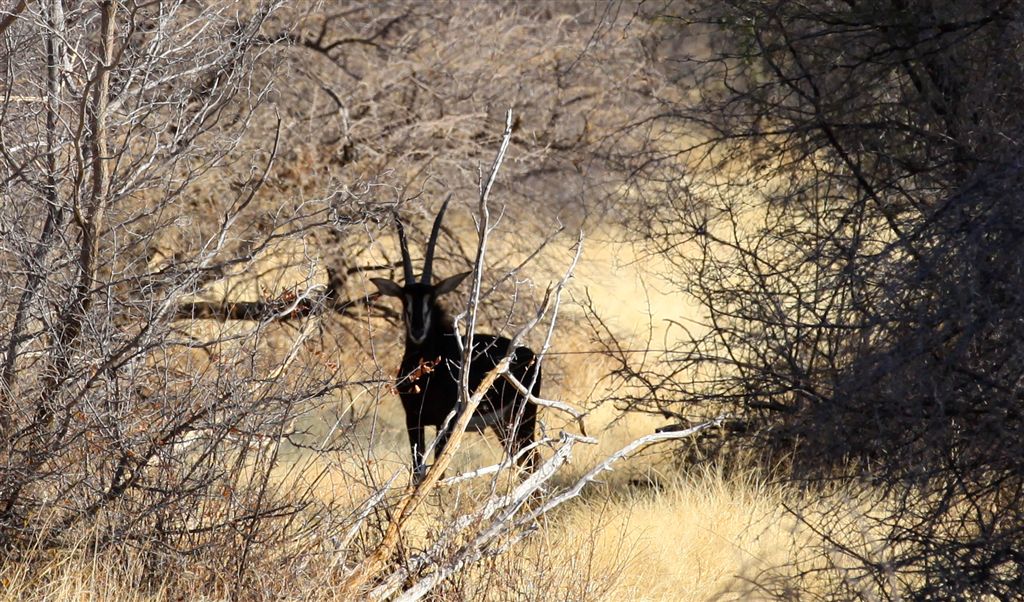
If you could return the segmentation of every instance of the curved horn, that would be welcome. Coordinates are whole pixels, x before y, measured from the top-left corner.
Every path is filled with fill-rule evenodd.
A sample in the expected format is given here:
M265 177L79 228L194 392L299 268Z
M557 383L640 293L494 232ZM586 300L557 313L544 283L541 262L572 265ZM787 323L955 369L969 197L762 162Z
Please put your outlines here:
M421 278L421 282L429 285L431 282L433 257L442 220L448 204L452 195L450 192L446 197L434 222L431 233L425 256L423 273Z
M404 230L399 214L396 209L394 216L400 244L404 275L406 284L410 284L415 282L412 263Z

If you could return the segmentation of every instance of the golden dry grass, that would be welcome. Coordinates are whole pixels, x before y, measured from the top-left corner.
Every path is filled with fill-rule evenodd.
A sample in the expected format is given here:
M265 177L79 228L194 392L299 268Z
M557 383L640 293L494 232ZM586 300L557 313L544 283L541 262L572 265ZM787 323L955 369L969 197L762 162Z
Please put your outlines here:
M569 509L555 520L547 537L553 539L590 537L583 546L591 546L591 573L609 578L608 600L704 600L739 589L741 575L789 562L795 528L784 519L777 493L752 480L725 479L720 473L703 472L691 479L674 481L660 490L613 495L610 499L592 498Z
M619 600L696 600L757 598L748 581L767 570L784 572L800 553L801 544L811 543L811 538L788 517L781 504L787 493L764 484L752 476L728 477L713 471L705 471L663 483L661 488L629 490L618 485L600 486L543 520L540 530L512 554L485 562L461 576L460 590L485 592L488 600L517 599L512 588L530 599ZM82 549L35 557L31 563L5 565L2 600L174 600L191 590L194 599L227 599L204 589L201 577L186 574L168 574L163 577L175 584L150 582L140 588L147 567L129 549L97 554ZM279 574L266 574L268 595L284 581L294 582L288 594L310 600L344 600L332 593L337 577L328 566L315 562L297 579L295 566L278 565ZM410 545L426 540L447 513L435 506L411 525L406 534ZM338 475L322 485L321 495L357 498L366 485L352 487L349 477Z
M665 453L648 453L622 463L613 473L543 520L538 531L510 554L487 560L457 578L460 595L476 591L482 599L666 600L750 599L756 597L747 580L766 571L785 571L812 537L787 516L782 503L796 492L769 486L752 471L724 474L708 467L682 476ZM164 574L165 581L139 586L146 567L128 549L94 554L79 548L50 556L41 553L22 563L4 563L0 600L171 600L190 590L196 599L223 599L198 585L202 580L187 574ZM646 336L653 321L656 337L670 336L663 319L690 311L664 289L657 275L658 265L639 258L635 249L608 236L589 246L573 286L576 295L588 288L600 312L617 316L614 326L627 337ZM360 453L325 464L322 460L295 455L278 468L279 481L287 488L300 486L327 467L327 476L316 483L316 496L344 507L353 507L369 493L372 483L379 483L406 466L406 444L400 405L392 395L366 413L374 426ZM557 482L571 483L595 462L638 436L650 433L664 421L650 416L622 415L601 399L608 393L599 381L609 366L600 358L583 354L554 358L552 368L559 376L553 396L593 408L586 423L601 444L582 448ZM338 579L330 564L314 563L299 570L290 565L279 566L282 576L266 575L268 597L287 581L289 596L309 600L339 600L332 585ZM434 497L405 533L410 546L422 545L452 511L444 500L456 496L468 504L487 487L472 483ZM470 435L451 470L455 472L489 464L500 458L501 448L491 435ZM586 350L590 344L581 337L564 337L555 344L562 350ZM375 361L384 366L395 359L395 349L380 349ZM564 419L546 413L543 420L551 430L563 426ZM370 398L351 403L372 403Z

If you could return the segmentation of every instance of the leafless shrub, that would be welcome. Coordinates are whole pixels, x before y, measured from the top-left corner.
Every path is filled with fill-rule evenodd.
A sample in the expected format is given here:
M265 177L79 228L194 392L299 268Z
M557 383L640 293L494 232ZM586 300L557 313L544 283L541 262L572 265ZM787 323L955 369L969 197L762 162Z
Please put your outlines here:
M261 32L279 5L265 2L243 11L225 3L199 7L178 3L141 6L109 2L70 5L54 0L27 6L4 31L6 82L2 104L4 179L2 213L2 373L0 377L0 538L5 547L18 550L67 546L88 534L94 549L127 543L155 553L197 553L209 548L236 549L222 567L239 576L254 556L281 541L280 531L263 531L265 524L283 526L313 503L308 492L282 490L271 478L285 436L293 435L295 421L331 384L331 371L296 360L306 347L316 322L306 319L281 350L264 343L276 327L272 321L317 295L313 275L297 293L275 292L277 313L230 327L182 318L178 309L210 282L255 265L262 253L332 219L329 199L300 199L285 211L252 217L279 151L277 135L255 142L249 136L252 122L266 119L269 77L277 67L272 48L261 41ZM200 212L193 194L212 179L229 174L245 174ZM166 242L173 235L182 241L171 260Z
M620 353L621 373L643 390L623 403L687 420L711 404L739 417L731 429L777 453L790 454L796 478L861 480L884 488L888 500L871 519L895 554L883 561L859 555L838 530L826 529L843 559L831 567L850 577L846 584L874 581L872 589L838 588L835 595L934 598L1012 597L1024 578L1017 563L1021 538L1020 355L1020 162L1017 148L1023 125L1017 110L1023 81L1016 44L1022 17L1018 3L907 2L799 3L754 1L657 5L648 13L664 37L649 44L667 76L696 93L661 97L667 109L644 127L679 142L677 153L654 146L621 159L636 169L632 195L645 201L634 222L679 269L680 286L705 308L705 322L684 325L683 340L665 359L669 369L637 370L635 359Z
M338 353L325 338L366 344L369 319L390 314L353 281L361 272L390 270L396 263L369 252L393 207L414 215L417 195L496 178L499 160L485 178L479 168L499 141L492 124L512 104L523 119L508 123L500 143L515 150L507 207L548 217L581 201L584 190L602 191L604 172L583 167L596 130L622 117L614 102L638 46L589 37L591 26L605 25L603 11L552 5L438 11L434 5L355 5L333 12L281 2L74 4L51 0L19 4L0 21L6 83L0 103L0 158L3 162L0 318L0 537L11 561L31 562L38 550L85 549L97 556L138 551L147 581L164 588L169 570L188 574L204 592L235 597L283 597L308 587L313 573L342 596L421 598L482 560L499 558L532 530L540 517L572 498L612 463L651 443L684 437L701 430L653 435L633 443L564 487L543 491L584 435L547 432L548 458L533 475L508 480L508 462L479 473L491 477L485 493L464 506L418 551L402 540L457 446L458 434L422 484L406 487L402 471L383 476L353 449L353 421L339 414L326 434L313 427L335 398L364 392L378 402L385 387L372 344ZM503 309L507 328L524 337L540 323L550 341L563 280L536 300L520 296L516 310ZM465 321L471 331L486 302L498 303L500 286L515 287L517 263L506 259L491 283L478 279ZM348 478L346 499L319 495L318 489L340 474ZM494 60L482 60L470 32L493 37ZM554 177L568 182L542 201L525 202ZM480 190L480 250L487 238L486 193ZM461 252L462 260L482 273L483 252ZM334 317L359 318L332 329ZM472 473L446 485L483 478ZM447 239L457 258L459 237ZM503 62L506 52L525 60Z

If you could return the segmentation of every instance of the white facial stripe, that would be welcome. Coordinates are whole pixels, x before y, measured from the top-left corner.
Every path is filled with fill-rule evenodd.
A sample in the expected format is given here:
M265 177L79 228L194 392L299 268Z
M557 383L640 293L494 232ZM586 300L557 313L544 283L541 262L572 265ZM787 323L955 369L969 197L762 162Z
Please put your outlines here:
M430 329L431 311L430 299L429 295L420 297L420 303L418 308L416 305L416 295L408 294L404 296L405 306L405 321L408 335L411 341L417 344L421 344L425 340ZM416 332L417 327L421 332Z

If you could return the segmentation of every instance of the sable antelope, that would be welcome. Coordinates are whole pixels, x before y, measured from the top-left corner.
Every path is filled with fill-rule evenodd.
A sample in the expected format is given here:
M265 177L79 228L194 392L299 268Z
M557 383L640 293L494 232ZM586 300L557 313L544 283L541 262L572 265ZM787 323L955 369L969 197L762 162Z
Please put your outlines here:
M405 352L398 372L397 387L404 409L415 475L421 479L426 470L424 459L426 425L438 427L434 458L442 452L450 434L441 430L447 417L457 406L462 355L452 319L438 303L439 297L453 291L471 272L464 272L432 283L432 264L440 226L448 203L446 199L435 219L426 251L422 276L418 282L415 278L403 226L396 214L396 224L401 250L405 282L404 286L386 278L371 278L381 295L397 297L402 301L405 332ZM514 456L534 441L536 406L525 398L512 383L499 378L482 399L468 426L476 430L494 429L510 454ZM468 369L470 394L474 393L484 377L509 351L510 339L501 336L476 334L473 341L473 351ZM511 355L509 374L527 387L532 386L532 396L540 397L541 371L533 351L525 347L517 347ZM531 450L519 458L519 465L531 470L536 460Z

